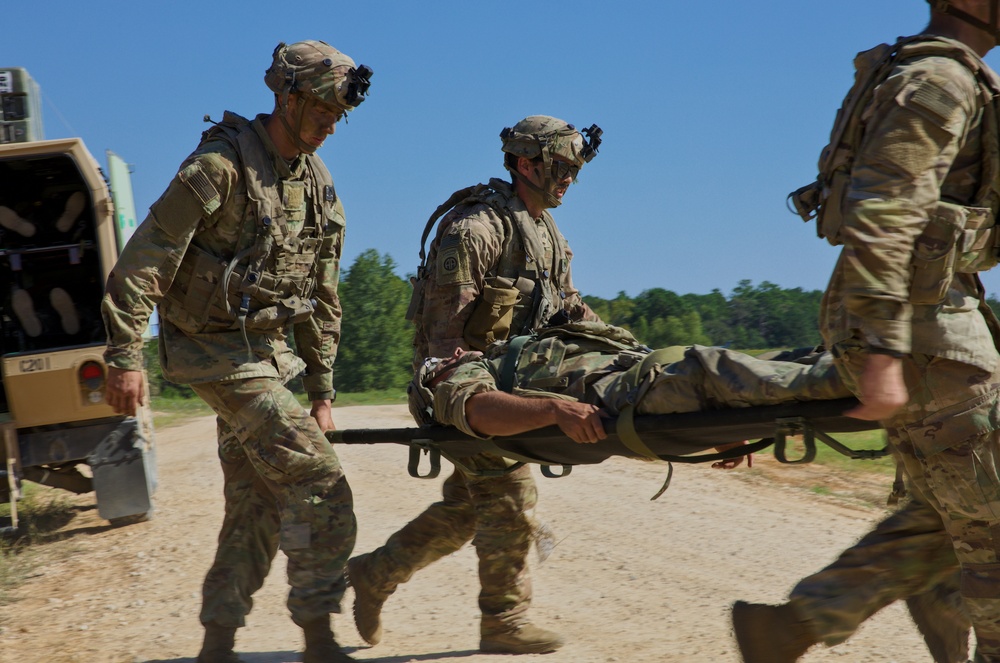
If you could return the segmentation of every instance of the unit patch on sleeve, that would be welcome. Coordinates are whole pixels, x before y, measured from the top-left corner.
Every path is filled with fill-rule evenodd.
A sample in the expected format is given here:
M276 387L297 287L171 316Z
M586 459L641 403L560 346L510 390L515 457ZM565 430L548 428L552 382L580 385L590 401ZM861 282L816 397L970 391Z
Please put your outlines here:
M472 283L472 278L467 246L460 234L450 234L442 238L438 250L436 266L437 285L456 285Z

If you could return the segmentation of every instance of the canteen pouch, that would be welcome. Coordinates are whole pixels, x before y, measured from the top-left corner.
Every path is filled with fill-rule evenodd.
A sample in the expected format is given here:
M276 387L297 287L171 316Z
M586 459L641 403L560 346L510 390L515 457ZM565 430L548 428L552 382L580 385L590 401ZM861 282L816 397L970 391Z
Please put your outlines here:
M502 279L494 279L495 285L484 284L483 290L472 314L466 324L463 337L472 349L483 350L497 340L504 340L509 337L515 309L520 293L515 287L496 287L503 284Z
M929 216L928 224L915 242L910 270L911 278L909 302L918 305L937 305L944 301L954 275L959 239L963 237L965 222L968 215L967 208L940 200Z

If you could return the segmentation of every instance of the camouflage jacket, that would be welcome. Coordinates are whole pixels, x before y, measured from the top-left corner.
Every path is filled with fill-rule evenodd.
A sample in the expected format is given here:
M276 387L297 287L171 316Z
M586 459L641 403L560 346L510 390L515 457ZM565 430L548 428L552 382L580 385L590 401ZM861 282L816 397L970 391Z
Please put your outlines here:
M317 157L301 155L289 165L277 152L264 127L262 115L251 123L226 113L243 132L240 144L211 131L198 149L183 162L179 172L125 247L108 281L103 311L108 336L107 363L128 370L142 367L142 336L155 305L160 304L160 353L163 375L174 382L191 383L265 376L285 380L306 369L304 384L312 400L332 397L332 368L340 337L341 308L337 292L345 219L340 201L333 195L328 173ZM247 283L277 288L269 297L247 297L248 321L242 324L234 317ZM259 171L259 182L248 183L245 164L269 164ZM290 349L286 336L293 326L298 356ZM253 190L265 193L263 203L256 203ZM287 306L298 307L298 316L290 318ZM269 214L260 212L259 204L271 207ZM238 281L243 291L233 292L232 284ZM289 283L311 291L298 293ZM263 302L277 303L262 312Z
M429 361L417 371L408 391L411 413L419 424L437 423L454 426L471 435L476 435L465 418L465 403L475 394L503 389L520 396L562 398L595 404L611 415L617 415L631 396L642 393L635 411L640 414L659 414L770 405L786 402L844 398L851 395L841 381L829 353L815 354L802 362L765 360L722 348L698 346L670 348L664 355L664 364L656 364L644 381L629 369L638 366L649 350L638 344L626 330L600 323L581 322L548 329L529 340L512 355L509 342L495 345L486 355L471 352L452 374L428 389L433 363ZM511 361L516 362L516 370L504 369Z
M509 183L493 178L479 198L461 202L441 220L428 254L426 279L418 295L422 300L413 321L415 325L415 366L427 356L448 356L457 348L469 349L469 323L477 306L489 306L490 302L483 303L485 291L494 293L502 281L513 291L519 283L521 292L513 315L514 323L513 334L523 333L523 329L541 325L561 309L573 320L598 320L572 284L571 268L572 252L547 210L537 220L531 217ZM473 347L486 347L473 340Z
M917 353L948 358L992 371L998 358L990 328L996 320L982 301L982 288L974 269L952 272L945 278L922 279L923 267L913 256L927 256L929 263L940 257L942 245L963 241L961 225L956 236L941 241L933 234L951 208L992 221L997 209L968 210L979 202L983 185L996 185L984 170L984 149L996 150L996 145L984 146L983 133L986 122L995 122L995 108L980 79L999 85L996 75L983 63L977 75L954 57L924 56L902 60L876 89L862 117L864 125L844 199L841 234L844 245L825 295L821 315L821 330L828 348L851 343L902 354ZM859 55L859 70L866 65L867 52ZM968 60L982 62L970 50Z

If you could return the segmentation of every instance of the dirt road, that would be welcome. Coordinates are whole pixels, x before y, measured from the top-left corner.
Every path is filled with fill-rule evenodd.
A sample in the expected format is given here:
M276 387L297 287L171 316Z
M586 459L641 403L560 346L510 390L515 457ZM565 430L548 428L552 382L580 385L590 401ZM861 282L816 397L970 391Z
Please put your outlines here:
M818 467L775 467L761 458L753 470L718 471L702 465L676 467L672 486L657 502L648 501L662 483L664 467L622 459L575 469L568 478L540 480L539 514L555 529L559 543L547 561L533 566L535 598L531 613L536 622L565 634L568 645L554 654L518 658L556 663L711 661L727 663L740 661L730 634L729 607L736 598L777 603L799 577L818 568L862 534L883 511L840 496L819 495L809 489L823 485L882 496L886 481L852 485ZM4 663L192 663L200 643L200 584L212 558L222 510L221 475L215 456L214 419L209 416L158 432L159 483L155 517L149 522L113 529L98 517L90 495L79 498L80 510L59 539L38 548L44 563L19 591L17 602L0 607L0 660ZM479 654L474 550L469 546L420 573L391 598L384 611L385 635L382 644L369 649L353 629L350 589L334 625L339 640L358 660L391 663L443 661L496 662L497 657ZM360 526L357 551L370 550L438 497L439 481L412 479L405 473L406 450L393 445L339 448L354 493ZM284 558L280 555L236 644L245 663L282 663L300 660L301 636L286 614ZM833 649L813 648L804 662L909 663L931 660L904 609L897 605L880 612L851 641ZM335 411L340 428L410 426L405 407L348 407Z

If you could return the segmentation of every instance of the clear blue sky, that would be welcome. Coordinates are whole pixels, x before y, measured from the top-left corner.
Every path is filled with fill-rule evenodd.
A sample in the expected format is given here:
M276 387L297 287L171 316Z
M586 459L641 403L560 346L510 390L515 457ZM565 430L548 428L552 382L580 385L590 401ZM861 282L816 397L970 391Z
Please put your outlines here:
M370 98L319 152L332 172L349 218L344 266L369 247L392 256L402 274L415 270L420 233L429 214L455 190L503 173L498 133L531 113L555 115L583 127L597 122L606 132L599 156L586 167L554 216L575 250L574 277L582 292L607 297L661 286L679 293L730 292L741 279L809 289L823 289L837 253L784 207L787 193L812 179L835 112L852 79L855 53L925 27L928 8L923 0L820 0L605 2L444 1L278 2L144 2L51 0L45 3L5 2L0 66L25 66L42 88L46 138L81 136L100 162L109 148L134 165L133 186L140 220L199 139L205 113L218 120L226 108L248 116L271 109L272 98L262 79L276 42L320 38L375 69ZM989 292L1000 290L1000 269L985 276ZM986 59L997 67L996 52Z

